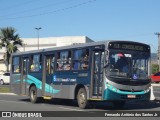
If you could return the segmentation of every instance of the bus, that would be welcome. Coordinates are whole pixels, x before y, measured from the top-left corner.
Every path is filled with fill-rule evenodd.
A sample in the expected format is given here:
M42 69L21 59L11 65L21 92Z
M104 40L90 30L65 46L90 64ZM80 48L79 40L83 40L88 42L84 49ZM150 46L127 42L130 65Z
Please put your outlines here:
M58 47L23 52L19 52L12 54L11 61L11 91L19 95L28 95L32 103L45 99L68 99L77 100L78 106L83 109L87 107L88 103L91 101L97 101L111 102L117 107L123 107L127 101L145 100L149 100L151 91L150 68L150 46L146 44L132 41L116 41L110 40L112 41L91 42L82 44Z

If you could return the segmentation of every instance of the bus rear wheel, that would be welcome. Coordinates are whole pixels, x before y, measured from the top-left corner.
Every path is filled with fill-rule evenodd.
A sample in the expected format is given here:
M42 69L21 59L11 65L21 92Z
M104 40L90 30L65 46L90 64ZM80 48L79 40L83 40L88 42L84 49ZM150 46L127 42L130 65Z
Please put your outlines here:
M32 103L36 103L38 99L37 96L37 90L35 86L33 86L31 87L29 93L30 91L30 100Z
M85 88L80 88L77 95L78 106L83 109L85 109L86 108L88 103L87 98L87 94Z

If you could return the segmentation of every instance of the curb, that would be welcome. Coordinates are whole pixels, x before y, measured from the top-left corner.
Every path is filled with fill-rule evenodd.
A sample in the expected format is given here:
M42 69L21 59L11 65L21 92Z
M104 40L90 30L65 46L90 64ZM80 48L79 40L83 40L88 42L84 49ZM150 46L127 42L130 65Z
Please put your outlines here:
M160 86L160 84L151 84L151 86Z

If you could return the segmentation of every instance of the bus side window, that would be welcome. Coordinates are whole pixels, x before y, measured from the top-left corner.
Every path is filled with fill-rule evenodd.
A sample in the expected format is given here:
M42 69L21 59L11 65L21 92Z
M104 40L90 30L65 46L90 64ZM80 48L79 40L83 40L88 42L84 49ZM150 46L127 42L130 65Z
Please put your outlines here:
M20 71L20 58L18 57L13 57L13 62L12 69L13 73L19 73Z
M40 71L41 67L41 56L38 54L39 55L35 54L37 55L32 55L30 59L30 71L32 72L36 72Z
M61 51L63 52L58 52L57 61L57 70L70 70L71 58L71 51Z
M57 70L64 70L62 68L60 56L60 52L58 52L57 55Z
M70 70L71 66L71 51L68 51L68 55L64 66L64 70Z
M54 72L54 65L55 57L53 56L51 60L51 74L55 73Z
M83 54L82 58L83 56L83 58L81 66L81 69L88 69L89 61L89 49L84 49L83 52L82 56Z
M34 71L34 64L31 64L30 70L33 71Z
M73 70L79 70L80 68L80 62L82 51L83 50L75 50L73 53Z
M79 50L75 50L73 54L74 55L73 58L73 70L79 70L84 69L88 69L89 57L89 49L81 49Z

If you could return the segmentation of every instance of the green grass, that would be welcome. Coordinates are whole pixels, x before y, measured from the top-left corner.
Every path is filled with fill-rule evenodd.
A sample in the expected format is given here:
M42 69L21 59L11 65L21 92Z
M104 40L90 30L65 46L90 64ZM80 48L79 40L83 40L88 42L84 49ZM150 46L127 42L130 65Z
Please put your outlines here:
M0 93L9 93L10 92L10 88L5 86L0 86Z

